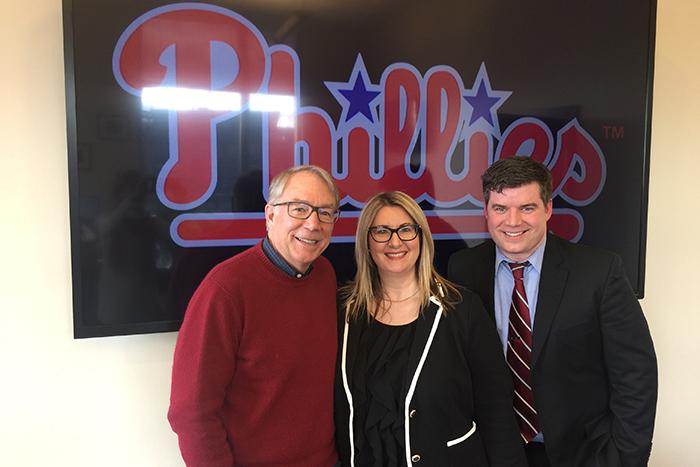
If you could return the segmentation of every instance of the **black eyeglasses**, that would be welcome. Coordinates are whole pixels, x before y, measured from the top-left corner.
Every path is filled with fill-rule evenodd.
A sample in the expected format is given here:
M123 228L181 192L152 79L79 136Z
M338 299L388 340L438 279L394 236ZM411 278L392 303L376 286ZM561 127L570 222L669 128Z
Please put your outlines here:
M404 224L395 229L393 229L383 225L370 227L369 232L370 235L375 242L382 243L389 242L395 232L397 236L401 241L410 241L416 238L420 231L420 226L416 224Z
M271 206L278 206L287 205L287 212L290 217L301 220L304 220L309 218L313 212L316 212L319 220L322 223L332 224L336 222L340 214L340 210L328 208L311 206L307 203L295 201L275 203Z

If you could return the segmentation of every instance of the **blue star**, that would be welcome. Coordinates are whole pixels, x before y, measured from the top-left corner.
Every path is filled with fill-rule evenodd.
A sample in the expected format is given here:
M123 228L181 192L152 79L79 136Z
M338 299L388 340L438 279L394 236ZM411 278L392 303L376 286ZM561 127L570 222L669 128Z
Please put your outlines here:
M373 121L372 114L370 108L370 104L381 92L368 90L364 80L361 74L356 74L355 81L353 88L349 90L345 89L339 89L339 92L346 98L350 105L345 121L347 121L357 114L362 113L369 121Z
M468 126L475 125L481 118L486 124L488 130L496 136L500 136L500 129L498 119L496 112L512 93L511 91L494 91L491 87L485 64L482 63L472 88L465 91L464 98L471 108L471 114L469 115Z
M473 110L469 122L470 125L480 118L483 118L488 123L493 126L494 124L493 117L491 113L491 109L500 99L497 97L490 97L485 87L485 83L482 81L479 85L476 95L472 96L464 96L465 100L472 106Z
M348 82L332 82L328 81L324 83L329 90L341 105L343 109L339 120L340 126L350 125L351 120L358 126L375 125L378 121L378 117L376 112L377 100L381 94L380 87L371 83L364 64L360 54L358 55Z

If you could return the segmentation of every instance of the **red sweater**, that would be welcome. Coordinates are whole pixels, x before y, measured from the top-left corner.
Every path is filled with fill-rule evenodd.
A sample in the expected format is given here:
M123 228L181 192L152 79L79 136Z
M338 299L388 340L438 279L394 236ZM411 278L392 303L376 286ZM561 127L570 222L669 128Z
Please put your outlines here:
M178 437L183 458L189 467L276 466L297 467L332 466L337 460L334 444L333 409L333 381L337 345L335 303L336 279L330 263L323 256L316 260L310 274L300 279L288 276L268 259L259 244L217 265L205 278L191 299L178 338L174 356L171 401L168 418Z

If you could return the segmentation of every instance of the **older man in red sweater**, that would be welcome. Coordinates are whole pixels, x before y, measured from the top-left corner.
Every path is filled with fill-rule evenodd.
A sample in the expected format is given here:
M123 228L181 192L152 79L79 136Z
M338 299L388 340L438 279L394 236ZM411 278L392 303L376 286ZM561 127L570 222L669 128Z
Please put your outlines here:
M190 301L175 349L169 421L178 438L183 458L189 467L275 466L299 467L335 465L337 458L333 437L332 395L336 348L335 274L329 262L320 255L328 245L338 213L339 195L333 181L325 171L315 166L298 166L281 173L272 181L265 211L267 236L262 242L216 266L203 281Z

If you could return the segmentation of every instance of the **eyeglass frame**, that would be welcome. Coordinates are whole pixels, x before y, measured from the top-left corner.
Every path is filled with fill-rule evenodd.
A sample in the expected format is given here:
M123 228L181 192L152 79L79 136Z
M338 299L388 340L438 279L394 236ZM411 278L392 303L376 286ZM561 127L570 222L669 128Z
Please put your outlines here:
M299 220L305 220L309 218L315 212L320 223L332 225L335 224L340 216L341 211L337 209L332 210L333 214L333 220L329 222L322 220L320 214L320 210L326 210L331 211L331 208L320 206L314 206L306 202L302 201L285 201L287 202L272 203L271 206L275 207L285 205L287 206L287 213L291 218ZM309 207L310 209L308 216L304 217L300 217L293 215L290 211L290 204L300 204Z
M386 243L390 242L394 234L395 234L400 241L407 242L415 240L419 236L422 231L420 225L413 223L405 223L394 229L387 226L382 225L378 226L372 226L368 228L368 234L375 242L380 243ZM380 227L387 230L391 232L389 238L383 241L375 239L374 234L375 230ZM401 238L399 232L402 228L409 227L409 226L415 228L415 234L412 238L408 239Z

